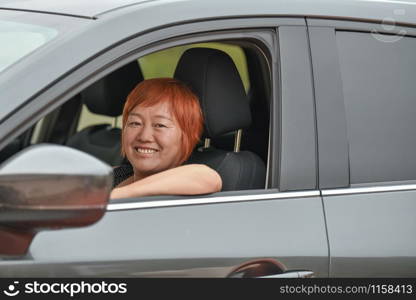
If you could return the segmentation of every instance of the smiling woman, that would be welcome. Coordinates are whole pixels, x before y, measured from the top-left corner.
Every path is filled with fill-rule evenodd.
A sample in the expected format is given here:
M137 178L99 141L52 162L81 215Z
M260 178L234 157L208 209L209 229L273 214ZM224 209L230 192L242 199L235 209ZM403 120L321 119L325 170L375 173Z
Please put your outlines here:
M122 142L122 153L128 160L132 166L132 173L122 173L120 178L116 178L116 182L123 181L113 190L111 198L119 198L170 194L189 195L210 193L220 191L222 183L219 174L211 168L200 164L182 165L189 157L192 151L199 140L203 129L203 118L197 97L186 85L179 81L171 78L157 78L143 81L134 88L128 97L123 111ZM115 175L120 174L116 168Z

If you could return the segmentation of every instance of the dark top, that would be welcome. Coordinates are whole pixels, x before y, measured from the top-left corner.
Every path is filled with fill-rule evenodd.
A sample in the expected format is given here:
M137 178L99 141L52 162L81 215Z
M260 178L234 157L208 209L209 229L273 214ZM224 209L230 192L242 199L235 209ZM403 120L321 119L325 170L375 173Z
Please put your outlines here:
M209 148L202 151L194 151L190 158L181 165L192 164L200 164L201 162L216 171L220 176L222 180L222 187L221 191L231 191L251 189L264 189L266 169L264 164L260 157L249 151L241 151L237 153L211 148ZM114 187L133 175L133 168L129 162L127 162L118 167L114 168Z
M132 165L130 164L124 164L122 165L113 169L114 179L113 184L113 188L115 187L123 181L125 180L134 174Z
M119 184L134 174L132 165L127 161L128 162L124 162L121 166L115 167L113 169L114 179L113 184L113 188L114 188ZM188 162L186 162L181 165L185 165L189 163Z

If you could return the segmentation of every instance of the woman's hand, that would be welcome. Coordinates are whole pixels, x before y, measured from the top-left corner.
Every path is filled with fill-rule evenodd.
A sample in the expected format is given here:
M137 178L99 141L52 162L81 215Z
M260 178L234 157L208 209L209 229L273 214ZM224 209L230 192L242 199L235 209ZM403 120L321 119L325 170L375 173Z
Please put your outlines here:
M123 188L115 188L111 191L110 198L111 199L116 199L127 198L130 196L126 195L126 194L123 190Z

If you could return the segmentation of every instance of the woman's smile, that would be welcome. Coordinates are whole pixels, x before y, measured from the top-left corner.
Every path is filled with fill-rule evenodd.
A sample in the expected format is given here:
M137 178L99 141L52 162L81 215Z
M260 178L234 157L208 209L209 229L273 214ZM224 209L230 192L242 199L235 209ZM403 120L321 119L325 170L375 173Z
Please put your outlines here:
M141 147L134 147L135 151L141 154L153 154L157 152L159 152L159 150L153 148Z

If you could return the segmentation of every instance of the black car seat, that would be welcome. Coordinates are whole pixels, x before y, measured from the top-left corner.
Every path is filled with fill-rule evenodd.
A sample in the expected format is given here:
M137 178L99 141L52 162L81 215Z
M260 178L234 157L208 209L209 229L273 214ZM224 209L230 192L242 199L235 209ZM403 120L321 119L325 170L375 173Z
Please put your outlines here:
M249 127L251 122L250 105L238 72L231 58L225 53L219 50L206 48L192 48L184 52L178 63L174 77L189 85L199 98L205 121L204 138L216 138L222 135ZM194 151L187 163L203 163L214 169L221 175L223 182L223 191L254 189L261 189L265 187L265 181L266 169L263 160L255 153L248 151L239 151L237 146L234 152L207 146Z
M137 60L118 69L90 86L80 93L83 102L92 113L113 117L121 116L126 98L130 92L139 82L143 80L143 76ZM88 127L75 134L68 139L66 145L88 153L113 166L119 165L123 162L123 158L120 153L121 145L121 129L115 128L109 124L96 124Z

